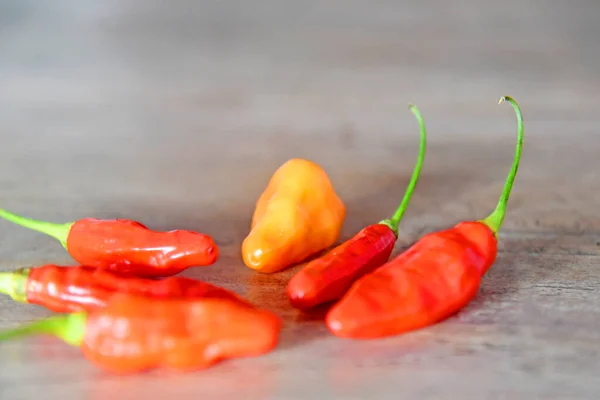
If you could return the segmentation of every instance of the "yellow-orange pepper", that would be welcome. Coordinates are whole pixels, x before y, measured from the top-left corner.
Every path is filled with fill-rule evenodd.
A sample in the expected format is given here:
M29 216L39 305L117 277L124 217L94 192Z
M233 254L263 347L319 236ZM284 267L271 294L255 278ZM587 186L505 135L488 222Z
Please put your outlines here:
M329 178L324 170L314 162L302 159L291 159L282 165L274 174L257 202L251 225L251 231L242 244L242 256L246 266L261 272L271 273L279 271L296 263L303 261L312 255L331 246L337 241L346 213L345 205L336 193Z

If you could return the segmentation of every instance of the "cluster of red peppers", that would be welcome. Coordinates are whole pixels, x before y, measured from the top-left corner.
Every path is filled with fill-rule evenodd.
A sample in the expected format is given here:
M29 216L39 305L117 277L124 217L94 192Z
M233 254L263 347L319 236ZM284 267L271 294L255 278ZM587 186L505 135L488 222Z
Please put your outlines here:
M154 231L136 221L85 219L70 223L56 224L28 219L0 209L0 217L26 227L52 236L62 244L79 266L47 265L0 273L0 292L9 295L16 301L43 306L59 315L0 332L0 340L35 333L51 334L80 349L85 357L103 369L116 373L130 373L161 367L184 371L205 368L221 360L265 354L276 348L282 324L278 315L255 306L237 294L224 288L194 279L176 275L190 267L214 265L219 255L218 247L210 236L192 231L177 230L166 232ZM319 256L320 252L332 247L338 239L347 211L326 174L316 163L294 158L277 169L257 203L250 230L241 247L243 261L249 268L266 273L274 273L308 260L287 283L286 294L293 308L307 310L325 303L332 304L324 320L332 335L349 338L380 338L430 326L458 312L477 294L482 277L496 260L497 239L519 164L523 140L523 122L521 110L513 98L503 97L516 110L518 138L514 160L497 207L486 219L462 222L451 228L427 234L405 251L390 259L398 237L398 228L419 178L426 150L426 131L423 119L417 107L409 106L420 126L420 151L412 176L401 204L392 217L366 227L350 239Z

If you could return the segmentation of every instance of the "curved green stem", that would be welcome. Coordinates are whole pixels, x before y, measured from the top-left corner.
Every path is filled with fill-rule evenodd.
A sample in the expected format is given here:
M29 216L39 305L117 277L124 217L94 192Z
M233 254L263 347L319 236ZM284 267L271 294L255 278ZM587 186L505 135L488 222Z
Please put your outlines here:
M499 105L505 101L509 102L512 106L517 116L517 143L512 167L507 178L499 201L495 209L488 217L481 221L483 223L489 227L496 236L503 222L506 212L507 205L519 166L521 156L524 137L523 118L519 105L515 100L508 96L504 96L499 101Z
M394 233L397 238L398 234L398 226L407 208L419 178L426 151L426 130L424 121L418 108L414 105L409 105L409 108L416 118L419 124L420 130L420 146L419 155L413 171L411 179L408 185L401 203L391 218L379 222L388 226Z
M27 228L46 234L56 239L66 248L66 244L69 232L73 224L72 222L60 224L35 220L19 216L3 209L0 209L0 218L4 219Z
M0 341L3 341L24 336L38 334L45 334L57 337L63 340L64 342L73 346L79 346L83 339L87 315L83 313L65 314L51 317L14 328L0 331Z
M23 268L12 272L0 272L0 293L3 294L8 295L15 301L22 303L27 303L27 286L30 269Z

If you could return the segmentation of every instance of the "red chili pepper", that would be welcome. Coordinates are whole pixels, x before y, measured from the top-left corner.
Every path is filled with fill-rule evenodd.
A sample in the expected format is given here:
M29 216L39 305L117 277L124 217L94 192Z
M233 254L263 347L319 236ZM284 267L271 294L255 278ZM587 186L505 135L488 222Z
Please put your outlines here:
M70 345L79 347L86 358L99 367L116 374L128 374L161 367L182 371L189 371L206 368L219 361L231 358L257 356L268 352L277 346L282 321L274 314L235 300L214 298L189 300L156 299L120 294L111 299L107 306L94 311L59 315L0 332L0 341L29 334L48 334L58 337Z
M177 230L166 232L153 231L136 221L118 219L114 220L104 220L88 218L73 222L60 224L38 221L19 216L0 208L0 217L27 228L41 232L57 239L75 260L82 265L113 270L118 272L150 277L162 277L174 275L190 267L212 265L217 259L219 254L218 247L210 236L191 231Z
M306 309L341 298L352 284L361 277L387 262L395 245L398 235L398 227L409 203L419 178L426 149L426 129L420 112L416 106L412 105L408 108L413 112L420 126L420 147L419 156L402 202L391 219L387 219L362 229L353 237L321 257L313 260L307 264L291 278L287 286L286 293L293 307L300 309Z
M71 267L53 265L49 264L40 267L19 269L12 272L0 272L0 293L10 295L15 301L39 305L59 313L86 311L91 311L105 306L116 293L128 293L134 295L155 298L187 299L202 298L225 298L243 300L237 294L220 287L194 279L179 276L158 280L121 275L107 270L83 266Z
M497 235L505 216L507 204L519 165L523 140L523 128L522 115L518 105L511 97L503 97L500 102L507 101L514 107L518 121L518 138L514 161L496 209L484 220L460 223L453 228L438 232L427 234L405 252L356 282L345 295L327 314L326 323L330 331L337 336L355 338L374 338L394 335L431 325L452 315L468 304L478 291L482 277L495 261L497 252Z

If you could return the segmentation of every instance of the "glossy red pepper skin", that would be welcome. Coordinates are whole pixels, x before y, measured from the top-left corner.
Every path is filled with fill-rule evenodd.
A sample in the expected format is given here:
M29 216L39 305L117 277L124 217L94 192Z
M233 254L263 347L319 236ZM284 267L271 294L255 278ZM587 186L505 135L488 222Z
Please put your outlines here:
M28 303L43 306L55 312L66 313L94 310L105 306L116 293L125 293L157 299L165 298L176 299L220 298L243 300L237 294L220 287L194 279L183 277L171 277L160 280L147 279L130 276L122 276L111 271L82 266L72 267L67 267L52 265L46 265L24 270L23 275L27 274L26 287L22 295ZM15 288L13 292L21 292L21 288Z
M383 220L378 223L366 227L349 240L333 249L324 256L311 261L295 274L287 285L286 294L293 307L303 310L341 298L349 287L358 279L388 261L397 240L399 224L409 204L419 178L426 151L426 133L425 124L420 112L416 106L410 104L409 108L418 121L420 129L420 144L419 155L402 201L391 218Z
M331 308L326 317L326 325L335 336L362 339L376 338L399 334L427 326L447 318L461 309L477 294L482 277L494 262L497 254L497 241L492 231L485 224L478 222L463 222L450 229L426 235L406 251L374 271L358 280L338 303Z
M115 297L106 307L88 314L85 325L85 330L80 347L85 357L98 366L113 373L127 374L161 367L181 371L190 371L205 368L221 360L238 357L256 356L271 351L277 344L282 322L276 315L240 302L226 299L176 300L156 300L140 297L123 296L119 298Z
M153 231L138 222L127 220L104 220L88 218L74 222L67 237L66 247L72 257L79 263L86 266L109 269L120 273L146 277L163 277L175 275L190 267L211 265L218 259L219 253L218 247L210 236L186 230L177 230L166 232Z
M361 230L352 238L330 251L322 257L313 260L296 273L288 283L286 290L287 296L293 307L299 309L308 309L324 303L336 300L342 297L355 280L387 262L395 246L396 236L390 227L384 224L378 223L369 226Z

